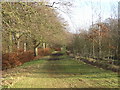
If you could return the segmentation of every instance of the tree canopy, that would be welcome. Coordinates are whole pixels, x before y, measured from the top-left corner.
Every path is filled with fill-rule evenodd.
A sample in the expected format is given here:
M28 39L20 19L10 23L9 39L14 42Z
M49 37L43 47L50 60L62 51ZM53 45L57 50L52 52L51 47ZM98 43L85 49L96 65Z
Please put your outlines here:
M69 34L65 29L64 26L65 25L61 19L57 16L59 14L55 12L55 10L44 5L44 2L35 3L25 2L4 2L2 5L2 13L3 19L2 17L3 27L3 44L4 50L2 51L10 52L15 50L13 50L16 45L17 49L23 48L23 44L26 43L28 49L30 48L34 48L40 46L42 46L43 43L46 43L51 46L53 45L57 45L59 46L64 45L68 43L69 43L68 39L70 35Z

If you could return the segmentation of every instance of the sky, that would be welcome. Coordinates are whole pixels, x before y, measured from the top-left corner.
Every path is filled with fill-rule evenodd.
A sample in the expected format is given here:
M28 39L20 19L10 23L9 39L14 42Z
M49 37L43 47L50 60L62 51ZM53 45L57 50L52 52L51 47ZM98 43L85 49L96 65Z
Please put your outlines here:
M56 11L59 12L59 16L65 19L63 20L65 21L69 24L68 25L66 28L71 32L75 33L82 29L86 29L87 30L92 23L92 20L94 24L95 23L99 21L100 20L99 18L101 17L101 21L103 21L108 18L113 18L117 17L118 13L117 15L118 9L118 1L120 0L48 0L51 5L54 2L62 2L58 4L54 4L53 8L54 7L55 8L57 7ZM62 3L67 3L65 2L70 2L71 6L65 5ZM93 20L92 18L93 16Z

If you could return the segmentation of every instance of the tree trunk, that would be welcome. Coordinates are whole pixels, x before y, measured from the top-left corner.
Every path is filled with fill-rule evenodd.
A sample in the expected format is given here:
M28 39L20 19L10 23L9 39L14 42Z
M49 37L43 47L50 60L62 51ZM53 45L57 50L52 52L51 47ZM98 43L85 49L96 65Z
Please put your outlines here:
M100 50L102 49L101 46L101 39L102 41L101 36L101 27L99 25L99 58L101 58L102 51Z
M35 47L34 50L34 56L38 56L38 47Z
M95 55L95 48L94 39L93 41L92 50L93 58Z
M86 45L85 43L83 50L84 50L83 53L83 54L86 58Z
M46 46L46 43L43 43L43 47L45 50Z
M120 20L118 20L118 37L119 35L118 40L118 48L117 55L119 60L120 58ZM120 4L120 3L119 2L119 4Z
M1 71L0 77L2 77L2 70L1 72L2 68L2 18L0 18L0 70L1 68L0 73ZM2 11L2 5L0 3L0 11ZM0 17L2 17L2 14L0 12ZM0 80L0 81L2 85L2 80Z
M9 32L9 51L11 54L12 50L12 34L13 33Z
M120 8L120 1L118 4L118 28L117 29L118 33L117 31L118 35L118 48L117 55L117 59L120 60L120 10L119 12ZM120 74L120 71L119 72Z
M17 50L21 49L20 48L20 42L18 38L17 45Z
M38 42L34 41L34 56L38 56L38 47L40 44L40 42L36 43Z
M24 52L26 52L27 48L27 43L24 43Z
M110 40L108 46L109 46L108 55L108 59L110 59L111 53L110 44Z

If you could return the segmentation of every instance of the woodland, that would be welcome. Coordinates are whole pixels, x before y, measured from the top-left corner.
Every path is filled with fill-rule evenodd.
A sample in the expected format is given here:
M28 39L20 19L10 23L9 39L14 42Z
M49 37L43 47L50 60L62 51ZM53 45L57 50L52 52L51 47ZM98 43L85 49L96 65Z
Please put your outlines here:
M79 33L71 33L65 28L69 25L64 21L64 19L60 17L58 12L51 6L47 5L43 2L1 2L2 8L1 15L2 13L2 30L0 31L2 34L2 66L3 76L2 87L5 88L11 87L12 88L48 88L53 87L62 88L66 87L67 88L80 88L85 87L89 88L94 87L98 88L101 87L105 88L106 87L112 87L117 88L119 87L118 82L119 74L120 68L119 70L120 60L120 30L119 19L115 17L116 18L108 18L104 21L99 21L95 23L91 22L91 25L88 30L83 29L79 29ZM69 76L69 80L65 77ZM35 86L32 82L36 82ZM65 82L64 86L61 82ZM35 79L40 79L39 82ZM99 82L106 82L104 84ZM45 69L47 71L41 71ZM19 76L22 79L18 79ZM93 83L97 81L99 83ZM42 79L44 75L44 80ZM63 78L60 80L61 76ZM26 80L24 83L24 78ZM83 85L82 83L87 84ZM35 73L40 72L37 74Z

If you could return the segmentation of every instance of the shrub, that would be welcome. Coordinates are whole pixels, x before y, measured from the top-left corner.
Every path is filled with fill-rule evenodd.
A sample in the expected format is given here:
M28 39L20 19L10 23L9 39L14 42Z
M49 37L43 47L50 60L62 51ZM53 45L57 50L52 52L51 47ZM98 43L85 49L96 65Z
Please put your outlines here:
M61 51L61 48L54 48L55 51Z
M2 57L3 61L2 62L2 69L13 68L14 67L22 64L19 60L17 53L6 53L8 54L3 54Z
M47 48L43 49L43 55L45 56L51 54L51 50L52 51L50 48Z
M23 52L23 50L19 50L15 53L7 53L2 55L2 70L4 70L9 68L13 68L22 64L26 62L28 62L37 58L34 57L34 55L33 51L29 50L30 51ZM50 48L40 49L42 48L38 49L39 58L42 56L49 55L51 53L51 49Z

